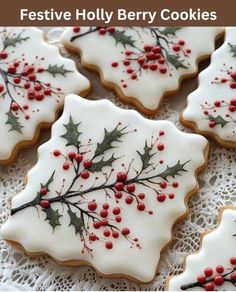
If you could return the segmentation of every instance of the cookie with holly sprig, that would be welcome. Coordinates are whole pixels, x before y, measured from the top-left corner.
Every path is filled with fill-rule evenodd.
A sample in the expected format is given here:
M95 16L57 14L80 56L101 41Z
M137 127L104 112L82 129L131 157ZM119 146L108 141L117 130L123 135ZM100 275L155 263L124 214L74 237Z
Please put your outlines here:
M1 128L0 135L0 140L5 142L0 144L0 164L7 164L13 161L16 157L19 149L33 144L39 135L39 131L41 127L49 126L56 119L57 113L62 106L66 94L71 93L78 93L85 94L89 88L89 83L87 79L80 74L78 72L73 61L61 56L57 48L45 42L42 32L35 28L0 27L0 124Z
M192 290L205 291L236 291L236 213L236 207L225 207L220 210L219 221L219 226L211 232L203 234L201 241L201 246L200 251L194 254L187 256L184 262L184 271L181 275L174 276L168 280L167 287L167 291L188 291Z
M198 189L196 174L205 167L208 151L208 143L204 137L194 134L187 134L180 131L169 121L153 121L145 119L135 111L120 109L107 100L97 101L88 101L72 94L66 97L63 115L53 126L51 139L39 148L38 162L28 174L26 189L13 198L10 217L1 229L2 238L10 242L19 244L30 254L46 253L62 264L73 265L90 264L103 275L112 276L124 276L142 282L149 282L154 278L162 249L167 245L171 238L170 231L174 222L185 214L186 210L185 202L190 195Z
M218 143L224 147L236 148L236 36L235 38L236 31L235 27L226 28L226 37L223 45L213 53L211 63L199 76L199 85L197 89L188 96L188 102L187 106L182 114L181 119L182 123L188 127L192 128L197 132L215 139Z
M90 69L94 69L100 72L102 83L116 91L123 102L134 105L142 112L148 115L155 114L159 107L163 96L178 90L180 82L183 78L191 75L197 72L197 65L198 61L210 55L214 50L214 45L215 39L219 34L223 32L223 28L197 27L99 27L77 27L67 28L63 35L61 40L65 47L81 53L82 63Z

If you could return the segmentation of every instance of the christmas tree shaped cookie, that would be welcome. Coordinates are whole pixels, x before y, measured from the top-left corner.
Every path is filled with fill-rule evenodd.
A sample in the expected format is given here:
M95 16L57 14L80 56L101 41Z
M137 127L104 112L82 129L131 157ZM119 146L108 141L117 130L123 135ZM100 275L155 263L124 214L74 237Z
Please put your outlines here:
M220 213L220 222L218 228L211 232L205 235L203 235L201 247L200 251L187 257L185 261L185 269L183 273L177 276L170 278L168 285L169 291L182 291L186 290L211 291L236 291L236 207L224 207Z
M210 27L125 27L110 27L106 28L96 27L75 27L71 28L67 28L62 37L62 42L67 48L81 52L82 62L89 68L99 70L103 84L116 90L122 101L134 105L141 111L148 115L156 113L163 96L174 91L178 90L179 84L182 79L197 72L197 65L198 61L211 54L214 50L214 45L215 39L223 30L222 28Z
M0 144L0 163L6 164L14 160L20 147L33 144L39 134L40 127L49 125L55 120L58 110L62 107L65 95L69 93L84 93L89 89L89 84L88 80L77 72L74 62L61 56L57 48L48 44L44 41L42 32L35 28L0 27L0 128L0 140L5 142Z
M236 147L236 27L231 27L226 29L226 36L224 44L217 50L213 53L210 66L199 75L199 88L188 96L188 104L181 117L183 124L194 129L200 133L214 138L220 145L227 147Z
M118 108L108 101L89 101L70 94L66 98L64 112L61 118L52 126L52 138L39 148L38 164L29 172L25 190L13 198L11 215L1 230L3 238L11 242L20 243L29 254L47 253L62 264L73 265L90 264L103 275L116 276L121 275L144 282L151 281L155 275L161 251L171 238L170 230L175 221L186 212L185 202L188 196L197 190L196 174L205 166L208 149L207 139L199 135L182 133L169 121L152 121L142 118L137 112Z

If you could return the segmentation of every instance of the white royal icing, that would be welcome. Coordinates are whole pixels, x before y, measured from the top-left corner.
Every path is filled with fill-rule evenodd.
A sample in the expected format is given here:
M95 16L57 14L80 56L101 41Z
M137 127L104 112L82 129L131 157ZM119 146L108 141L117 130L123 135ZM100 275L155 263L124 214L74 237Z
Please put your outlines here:
M224 142L236 143L236 27L226 28L226 36L224 44L217 50L213 53L210 66L199 74L199 88L188 96L188 105L183 114L183 119L187 121L195 123L195 124L202 133L207 133L213 135L215 138L220 139Z
M143 28L135 27L125 27L107 28L106 34L101 34L96 27L76 27L72 28L67 28L63 34L61 40L64 44L81 51L83 60L87 64L95 65L101 70L103 79L107 82L113 83L122 93L126 98L128 102L132 103L137 101L141 104L143 109L154 111L158 108L164 94L178 89L180 80L186 75L192 74L197 71L197 60L210 54L214 51L214 45L216 36L223 32L223 28L211 27L147 27ZM148 58L153 58L154 55L155 60L148 60L147 64L153 68L144 69L136 60L141 57ZM145 52L144 45L151 45L155 47L154 52ZM130 65L123 64L123 60L130 61ZM133 73L127 73L128 69L132 69ZM161 54L158 50L157 46L161 47ZM132 80L132 75L136 75L136 79ZM161 74L160 70L167 70ZM126 56L127 51L132 53ZM112 67L116 63L117 67ZM154 65L158 66L157 70Z
M204 137L194 134L187 134L180 131L171 123L167 121L153 121L142 118L136 111L120 109L107 100L93 101L82 99L75 95L68 95L65 100L65 107L62 117L52 126L52 136L50 140L39 148L39 155L38 162L28 174L27 185L24 191L14 197L12 201L12 214L0 231L4 239L19 242L28 252L36 252L41 251L60 261L75 260L82 260L89 263L103 274L121 274L145 282L152 280L155 274L161 250L171 238L171 228L174 223L186 210L184 201L188 193L195 188L197 183L195 175L198 168L205 164L205 156L204 151L208 144ZM40 205L41 196L40 194L52 175L52 179L47 188L48 192L41 199L50 201L54 196L58 201L65 195L76 195L67 199L71 211L77 214L77 220L72 213L68 215L68 205L56 202L50 204L50 208L44 209L53 213L54 217L49 220L45 220L46 214ZM98 229L94 228L93 218L100 223L107 210L109 226L102 226ZM83 153L83 161L78 164L75 159L68 159L69 152ZM27 207L22 210L16 209L38 197L37 208ZM124 186L119 177L117 185L117 175L120 171L123 175L128 173ZM109 232L115 231L119 238L114 238L112 234L106 237L103 233L105 230ZM88 205L95 200L97 208L90 210ZM88 159L93 161L92 167L83 166ZM88 237L94 233L99 239L93 241ZM122 235L123 228L128 228L131 233ZM109 250L106 245L110 241L114 246ZM114 214L114 208L120 208L120 214ZM79 177L74 181L74 185L70 187L77 172ZM102 207L104 203L110 204L108 209ZM121 191L117 190L120 186L125 188ZM81 210L75 207L73 203L77 205Z
M24 141L30 141L35 137L36 130L41 123L52 123L56 117L56 113L63 105L65 95L71 93L79 93L89 89L89 83L86 78L79 74L73 61L61 56L57 47L48 44L44 41L43 34L39 29L30 27L25 28L21 27L0 27L0 124L1 128L0 135L0 140L5 142L0 144L0 160L3 161L10 159L13 151L17 144ZM31 89L31 99L29 99L28 93ZM35 98L33 90L35 91L36 96ZM37 90L33 89L36 85ZM41 83L42 89L39 86ZM51 88L51 93L48 89ZM45 94L41 95L46 90Z
M223 284L219 285L214 284L214 290L225 291L235 291L235 283L231 282L232 273L236 277L236 253L235 249L236 243L236 209L224 209L220 225L213 231L203 237L202 244L200 251L194 254L187 256L185 270L182 274L172 277L169 282L169 291L184 290L180 288L183 285L187 285L191 283L196 283L198 276L203 275L206 268L211 268L213 272L212 276L206 278L207 282L213 283L216 276L221 276L228 280L223 282ZM197 285L197 287L185 289L188 290L205 290L204 287ZM220 273L216 271L216 267L220 265L224 267L224 271ZM232 258L234 258L234 262L232 262Z

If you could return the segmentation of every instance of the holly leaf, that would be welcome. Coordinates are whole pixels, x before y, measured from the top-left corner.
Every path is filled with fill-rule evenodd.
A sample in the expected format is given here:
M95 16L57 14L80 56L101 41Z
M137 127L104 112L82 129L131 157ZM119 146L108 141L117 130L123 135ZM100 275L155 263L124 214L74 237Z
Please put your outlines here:
M56 210L54 210L50 207L48 208L43 209L43 210L46 214L45 222L47 219L49 223L52 226L53 230L54 230L56 226L61 225L60 221L59 223L59 218L63 216L60 214L59 213L58 209Z
M125 49L126 45L132 46L130 47L135 47L134 42L135 44L135 40L132 39L132 36L129 36L125 34L125 31L116 30L116 31L110 34L110 36L111 36L115 39L116 43L116 46L119 42L120 43L124 46Z
M22 37L20 32L18 35L14 36L11 37L7 36L4 38L3 43L4 49L6 49L8 47L13 46L11 47L16 47L17 44L21 44L23 42L28 40L30 38L28 37Z
M70 146L71 145L77 147L80 143L80 141L78 140L81 133L81 132L78 131L78 125L79 127L80 123L75 124L71 116L70 116L68 124L63 124L66 129L66 133L61 136L62 138L66 139L67 143L66 146Z
M56 77L57 73L59 75L65 76L68 73L73 72L73 71L65 69L64 66L65 65L58 66L60 65L49 65L47 69L43 70L51 74L52 75L54 76L52 77Z
M94 156L98 156L102 154L104 154L104 152L110 149L114 148L114 146L112 146L112 143L117 142L121 142L120 139L125 133L123 132L124 128L119 130L117 125L114 129L110 131L110 132L105 129L104 130L104 137L101 143L97 143L97 146L95 151Z
M84 225L83 221L79 216L78 218L76 212L74 212L69 209L68 210L67 212L70 218L70 221L69 226L74 226L75 230L75 234L77 234L79 233L81 236L83 231Z
M166 56L167 61L175 67L176 69L181 68L187 69L189 67L187 67L182 63L184 62L179 60L179 56L172 54L167 53Z
M229 43L228 44L230 48L230 52L233 53L233 57L236 57L236 45L231 45L233 44Z
M187 171L184 167L190 160L182 164L181 164L179 160L175 165L170 167L168 165L166 169L166 170L156 176L159 177L160 177L168 182L167 177L170 177L168 176L175 178L175 176L180 175L181 175L181 172L187 172Z
M7 118L6 124L9 124L11 128L10 128L9 132L11 131L15 131L21 133L22 133L22 129L23 127L21 123L19 121L19 117L17 117L13 114L11 110L7 113L8 120Z
M142 155L137 149L137 152L139 155L141 159L142 163L142 170L144 170L148 167L154 164L152 163L150 163L151 158L156 154L154 153L151 154L152 148L147 145L147 140L145 143L144 149L143 147L144 152Z
M90 168L89 166L89 171L93 173L94 172L98 172L102 170L102 168L107 167L111 167L113 163L117 158L114 158L113 154L108 160L104 160L104 159L103 157L100 161L96 162L93 162L92 166Z
M217 125L221 125L222 128L229 122L223 118L221 117L223 116L218 115L217 117L211 116L213 115L210 115L208 116L210 121L214 121Z
M183 27L166 27L165 29L161 31L161 33L167 36L167 35L171 35L175 36L176 32L177 31L181 29Z
M41 188L47 188L45 189L49 190L49 187L52 182L53 182L54 178L55 170L54 170L50 177L46 183L47 184L42 184L41 182Z

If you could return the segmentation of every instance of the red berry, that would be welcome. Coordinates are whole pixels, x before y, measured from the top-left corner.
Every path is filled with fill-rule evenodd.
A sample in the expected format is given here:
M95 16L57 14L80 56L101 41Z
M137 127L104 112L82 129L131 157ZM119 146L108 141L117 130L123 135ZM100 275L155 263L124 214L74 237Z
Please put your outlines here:
M156 58L154 53L152 52L150 52L146 54L146 58L149 60L155 60L155 58Z
M100 28L99 30L99 34L104 35L106 34L106 29L104 28Z
M115 218L116 222L120 223L122 220L123 219L119 216L116 216Z
M69 151L68 156L72 161L76 156L76 153L74 152L70 152Z
M132 74L131 77L131 79L136 80L137 79L137 75L136 74Z
M182 46L186 45L185 44L185 41L183 40L179 40L178 44Z
M11 108L13 111L17 111L19 109L19 105L17 103L13 102L11 106Z
M93 226L95 229L99 229L102 225L100 221L95 221L93 222Z
M115 27L108 27L107 30L109 33L114 33L115 31Z
M10 65L8 68L8 72L11 74L15 74L16 72L16 68L14 66Z
M89 239L90 241L94 241L97 240L97 236L96 235L92 233L92 234L89 235Z
M47 194L48 193L48 189L47 188L43 188L40 190L40 194L43 196Z
M162 59L162 55L159 53L156 54L156 58L158 61L161 57Z
M64 163L63 165L63 169L66 170L68 170L70 167L69 163Z
M227 82L227 79L226 78L222 78L221 81L221 83L223 83Z
M141 57L137 59L137 62L141 65L145 62L145 58L143 57Z
M103 236L109 237L111 233L109 229L105 229L107 230L104 230L103 234L105 235Z
M159 71L161 72L159 73L165 74L167 71L166 67L160 67Z
M108 215L108 211L106 210L101 210L100 212L100 216L104 218L106 218Z
M19 84L21 81L22 80L18 77L14 77L13 80L15 84Z
M26 111L29 107L26 103L24 106L23 104L23 107Z
M215 101L214 104L216 107L220 107L221 105L221 101Z
M172 185L172 187L177 188L179 186L178 182L173 182Z
M129 74L133 73L133 69L132 68L128 68L127 71L128 75Z
M232 105L229 106L229 111L231 112L235 112L236 108L236 106Z
M174 199L175 195L176 194L170 193L169 195L169 199Z
M143 199L145 198L145 194L141 193L139 195L138 193L138 198L142 200Z
M35 95L36 100L40 101L44 99L44 94L42 93L36 92Z
M164 189L167 187L167 183L164 181L160 183L160 187Z
M191 49L188 49L187 48L186 53L190 54L191 53Z
M51 95L51 89L50 88L46 88L44 91L44 94L48 96Z
M134 192L136 187L134 186L136 185L131 183L126 186L126 189L129 193L133 193Z
M164 144L160 143L157 145L157 149L160 151L163 151L165 147Z
M36 78L35 74L30 74L28 77L30 81L35 81L36 79Z
M145 205L143 203L139 203L137 204L137 208L140 212L141 211L145 210Z
M0 59L6 59L8 57L8 53L6 51L2 51L1 53L0 51Z
M113 67L118 67L118 62L112 62L111 65Z
M233 72L229 75L231 75L232 79L236 80L236 72Z
M73 28L73 32L76 33L80 32L80 26L76 26Z
M54 150L53 153L54 156L57 157L62 154L61 153L59 150Z
M87 168L91 167L93 163L92 162L91 160L86 160L83 162L83 166L86 168Z
M92 201L88 203L88 209L91 211L95 211L97 207L97 203L94 201Z
M214 291L214 283L210 282L208 284L207 282L204 286L205 290L208 291Z
M119 237L119 233L117 231L113 231L112 234L113 239L114 238L118 238Z
M27 120L31 118L30 117L29 115L25 115L25 119Z
M220 275L218 275L214 277L214 281L213 279L215 285L219 286L223 284L224 282L224 278Z
M126 56L130 56L133 52L128 50L126 50L125 53Z
M234 89L236 88L236 82L231 82L230 85L231 88Z
M43 67L39 67L37 70L38 73L40 73L44 72L44 68Z
M108 224L108 220L106 219L102 219L101 222L102 227L103 226L107 226Z
M113 243L109 241L105 243L105 247L108 249L112 249L113 247Z
M216 126L216 122L214 121L209 121L209 126L210 128L214 128Z
M159 136L164 136L165 134L165 132L164 131L160 131L159 134Z
M161 53L161 47L159 46L154 46L152 49L152 50L155 54L160 53Z
M31 100L35 98L35 91L33 90L28 90L28 99L29 99Z
M149 67L151 71L156 71L158 68L157 64L153 63L149 65Z
M29 84L31 83L27 82L24 84L24 88L27 89L29 89L31 85Z
M129 66L130 64L130 60L127 59L123 61L124 66Z
M221 274L222 273L224 272L224 267L222 265L218 265L216 268L216 272Z
M115 198L119 199L122 198L122 193L120 192L116 192L115 194Z
M114 215L116 215L120 214L121 211L119 207L115 207L112 212L113 212Z
M197 277L197 281L202 284L205 283L206 279L207 278L203 275L201 275Z
M122 182L126 180L127 178L127 173L125 172L118 172L117 175L117 181L121 181Z
M34 87L35 91L40 91L42 88L43 87L39 84L36 84Z
M122 234L124 235L128 235L130 232L129 228L126 228L126 227L122 229Z
M4 89L4 87L1 83L0 85L0 91L1 93Z
M236 106L236 99L232 99L231 101L230 99L230 104Z
M232 273L230 276L230 281L231 279L232 283L236 283L236 273Z
M213 272L213 270L211 268L207 267L206 269L205 267L204 274L207 276L205 277L209 277L212 276Z
M48 208L50 206L50 202L47 200L41 200L40 203L41 207L44 208Z
M109 204L108 203L104 203L102 207L104 208L102 209L106 209L104 210L109 209Z
M87 170L83 170L81 173L81 177L84 179L88 179L89 177L89 172Z
M78 154L75 156L75 160L78 162L81 162L83 159L83 155L82 154Z
M143 67L141 68L148 69L148 67L149 67L147 63L145 63L141 66Z
M180 45L178 44L174 44L173 47L172 47L175 52L179 52L180 50Z
M158 61L158 63L163 65L164 63L165 65L166 61L164 58L160 58Z
M114 186L117 191L120 191L124 189L124 183L120 182L116 182Z
M153 46L146 44L144 46L144 50L147 52L151 51L153 48Z
M157 200L160 202L164 202L166 199L166 195L162 193L157 195Z
M233 265L236 265L236 257L231 257L230 259L230 263Z

